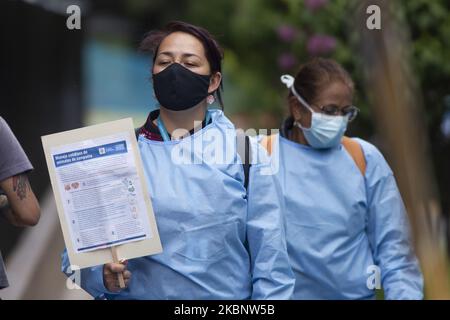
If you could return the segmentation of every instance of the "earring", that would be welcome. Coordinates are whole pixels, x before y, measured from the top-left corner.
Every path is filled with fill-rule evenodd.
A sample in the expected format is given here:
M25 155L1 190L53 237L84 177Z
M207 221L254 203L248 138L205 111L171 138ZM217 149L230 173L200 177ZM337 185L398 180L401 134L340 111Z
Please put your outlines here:
M215 99L213 95L208 95L207 100L207 104L211 105L212 104L215 102Z

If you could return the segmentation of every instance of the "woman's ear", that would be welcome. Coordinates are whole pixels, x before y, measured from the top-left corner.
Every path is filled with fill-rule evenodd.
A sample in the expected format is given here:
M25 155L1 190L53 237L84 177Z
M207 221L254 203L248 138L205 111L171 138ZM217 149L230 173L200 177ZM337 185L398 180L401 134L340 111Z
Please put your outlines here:
M222 77L221 73L219 72L217 72L213 74L210 79L210 85L209 83L208 93L211 94L217 90L219 89L221 83Z
M294 119L296 121L300 121L300 120L302 117L298 100L293 96L292 96L288 98L290 113Z

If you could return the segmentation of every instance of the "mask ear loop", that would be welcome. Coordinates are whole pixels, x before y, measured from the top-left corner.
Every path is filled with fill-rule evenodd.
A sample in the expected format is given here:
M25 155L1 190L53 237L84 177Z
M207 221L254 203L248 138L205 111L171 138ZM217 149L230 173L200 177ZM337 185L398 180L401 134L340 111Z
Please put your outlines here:
M281 82L286 85L286 86L289 90L293 85L295 80L293 76L286 74L280 77Z
M286 85L286 86L294 95L297 99L309 109L309 108L308 104L304 100L296 91L294 87L295 78L293 76L285 74L280 77L281 82ZM293 125L299 127L299 128L304 129L298 121L294 120Z
M289 75L285 74L287 75L282 75L280 78L281 82L286 85L286 86L294 95L299 101L301 103L306 107L308 108L308 109L311 113L315 113L315 112L312 108L297 92L294 86L295 79L293 76Z

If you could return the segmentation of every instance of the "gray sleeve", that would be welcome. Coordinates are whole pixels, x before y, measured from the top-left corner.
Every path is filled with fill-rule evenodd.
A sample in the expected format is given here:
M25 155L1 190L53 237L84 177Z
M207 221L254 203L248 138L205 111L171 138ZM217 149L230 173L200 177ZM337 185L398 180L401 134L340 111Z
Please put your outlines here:
M33 168L24 151L8 125L2 117L0 117L0 181L2 181L18 174L26 172L33 169Z

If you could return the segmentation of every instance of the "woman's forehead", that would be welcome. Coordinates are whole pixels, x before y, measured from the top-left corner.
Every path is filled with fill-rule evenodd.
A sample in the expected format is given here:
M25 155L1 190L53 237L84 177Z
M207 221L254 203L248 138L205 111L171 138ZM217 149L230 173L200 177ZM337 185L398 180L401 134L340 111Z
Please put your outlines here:
M173 32L164 38L159 46L158 50L158 54L165 53L170 53L173 55L195 55L201 58L205 58L205 54L203 46L199 39L192 35L184 32Z
M350 87L341 81L334 81L327 85L321 90L320 90L318 95L315 100L319 101L324 104L332 104L347 105L351 103L352 99L352 91Z

